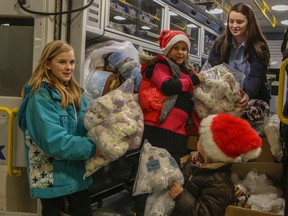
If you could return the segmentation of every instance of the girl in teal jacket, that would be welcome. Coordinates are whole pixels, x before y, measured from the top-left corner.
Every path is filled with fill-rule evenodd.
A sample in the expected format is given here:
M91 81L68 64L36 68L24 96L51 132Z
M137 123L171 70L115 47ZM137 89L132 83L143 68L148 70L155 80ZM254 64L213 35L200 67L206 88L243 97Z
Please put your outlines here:
M60 216L65 199L69 202L71 209L73 215L92 216L92 211L90 206L88 188L92 182L91 176L83 180L85 169L85 161L96 154L96 146L85 136L86 132L83 122L83 117L87 104L87 100L81 96L81 89L72 76L74 70L75 64L74 52L72 47L63 41L56 40L51 42L45 46L38 65L34 72L22 91L23 101L20 107L18 119L19 126L23 132L24 136L26 152L27 168L29 179L31 198L41 198L42 210L42 215Z

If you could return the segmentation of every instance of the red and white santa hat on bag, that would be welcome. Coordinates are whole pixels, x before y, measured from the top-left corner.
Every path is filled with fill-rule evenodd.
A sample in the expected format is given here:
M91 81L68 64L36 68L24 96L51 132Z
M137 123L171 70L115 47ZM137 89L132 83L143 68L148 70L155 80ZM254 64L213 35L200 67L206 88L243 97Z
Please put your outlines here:
M181 31L173 30L163 30L160 35L158 39L159 41L159 45L165 56L169 53L170 49L177 43L181 41L185 42L187 44L188 48L188 52L189 52L191 44L191 43L186 33L185 33Z
M237 117L227 114L219 114L215 115L210 115L202 120L199 131L200 136L199 139L204 151L213 162L235 162L246 161L257 158L261 154L262 140L256 132L247 121L241 118Z

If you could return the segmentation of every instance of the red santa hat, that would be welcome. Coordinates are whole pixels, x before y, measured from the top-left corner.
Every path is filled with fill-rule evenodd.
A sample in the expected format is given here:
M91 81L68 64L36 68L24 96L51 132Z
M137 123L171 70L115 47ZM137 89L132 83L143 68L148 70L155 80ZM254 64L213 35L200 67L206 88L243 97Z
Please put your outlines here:
M188 52L190 49L191 44L188 37L184 32L175 30L163 30L158 38L160 47L163 52L164 55L166 56L170 50L174 45L180 41L182 41L186 43L188 47Z
M200 126L199 132L200 136L199 139L204 151L213 162L228 162L245 161L257 158L261 154L262 140L256 132L246 120L227 114L218 114L216 115L210 115L202 120Z

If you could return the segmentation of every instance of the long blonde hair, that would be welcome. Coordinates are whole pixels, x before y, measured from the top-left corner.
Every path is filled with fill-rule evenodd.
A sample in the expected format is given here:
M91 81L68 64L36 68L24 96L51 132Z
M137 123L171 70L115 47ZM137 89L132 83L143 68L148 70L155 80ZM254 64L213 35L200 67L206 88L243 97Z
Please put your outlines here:
M81 100L81 88L75 80L73 74L67 85L64 85L51 71L47 69L47 63L60 54L74 50L71 46L65 42L60 40L54 40L46 45L43 50L42 54L39 60L38 66L37 66L29 80L27 81L26 85L32 85L32 88L30 92L30 98L34 94L36 90L39 91L43 81L47 83L52 87L56 89L56 91L60 94L61 98L61 108L66 109L69 103L74 103L77 110L80 108ZM23 87L21 95L24 96L24 89Z

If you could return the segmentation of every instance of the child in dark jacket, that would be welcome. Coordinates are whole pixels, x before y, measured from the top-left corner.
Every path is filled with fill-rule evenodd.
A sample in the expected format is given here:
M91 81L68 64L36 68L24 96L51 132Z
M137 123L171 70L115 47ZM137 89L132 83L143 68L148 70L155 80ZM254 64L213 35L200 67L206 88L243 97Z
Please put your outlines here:
M262 140L246 120L227 114L219 114L217 115L210 115L201 121L199 132L200 136L197 145L197 151L185 165L183 171L185 182L183 188L178 182L173 182L170 188L169 193L170 197L175 201L175 208L172 216L224 216L226 207L231 203L234 196L234 186L231 179L231 167L233 162L238 162L245 161L257 158L261 154Z

